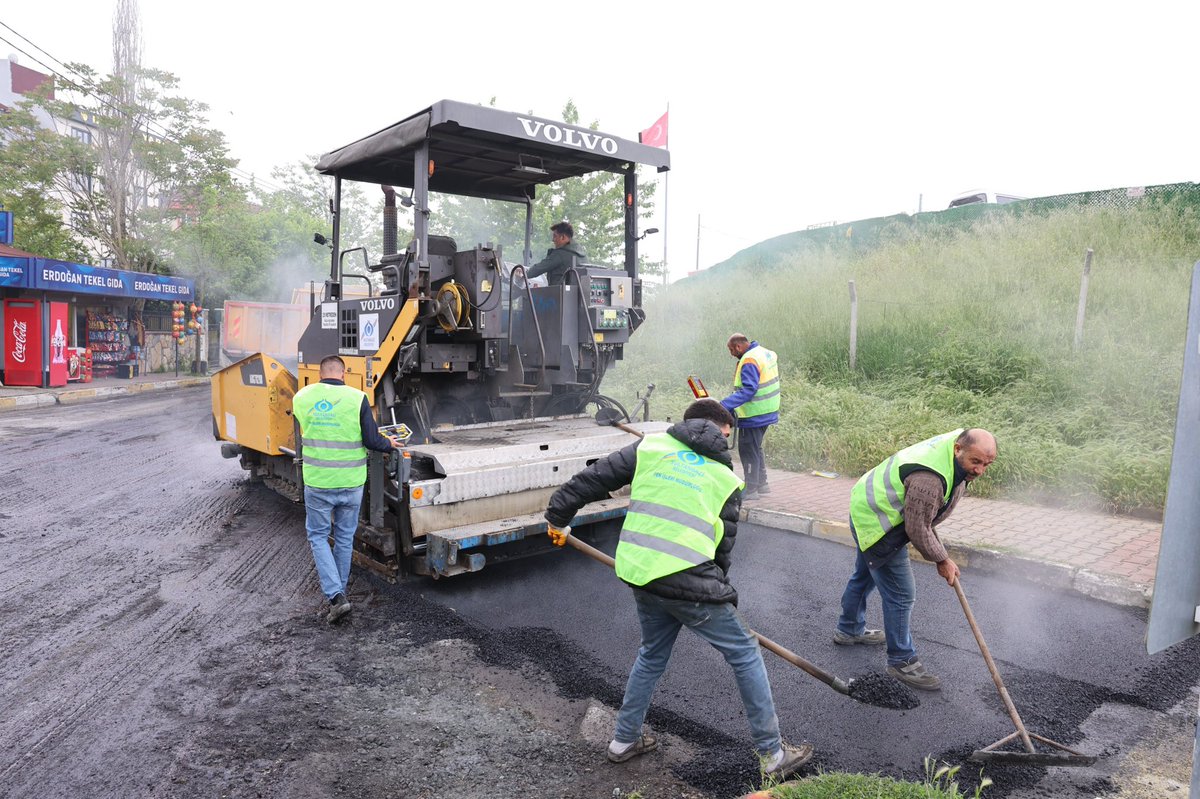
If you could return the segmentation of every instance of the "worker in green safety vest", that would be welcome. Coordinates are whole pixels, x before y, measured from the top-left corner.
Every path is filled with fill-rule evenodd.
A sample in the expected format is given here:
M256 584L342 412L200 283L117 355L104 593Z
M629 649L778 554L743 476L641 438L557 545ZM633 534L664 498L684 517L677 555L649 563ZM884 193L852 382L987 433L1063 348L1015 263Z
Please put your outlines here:
M388 453L402 444L380 434L365 393L344 384L345 363L334 354L321 360L319 370L320 382L308 385L295 394L292 404L293 414L300 428L302 469L307 533L322 591L330 603L326 619L333 624L350 612L352 607L346 595L353 547L367 473L367 449ZM334 544L330 546L331 531Z
M910 630L911 613L915 598L915 584L906 546L911 542L925 559L936 564L938 574L952 586L960 573L934 529L951 514L971 481L982 475L997 456L996 440L990 432L978 428L952 430L901 450L862 476L852 489L850 501L850 527L858 547L854 570L842 594L840 615L833 638L835 645L883 644L887 645L887 673L920 690L938 690L942 682L919 661ZM877 587L881 598L884 630L866 629L865 612L867 597Z
M733 392L721 401L723 406L737 417L738 451L747 487L742 499L752 500L770 492L762 447L768 426L778 423L781 404L779 369L777 355L741 333L733 333L727 341L727 350L738 361L733 380Z
M662 433L648 435L586 468L556 490L545 513L552 541L562 547L574 515L586 504L609 498L611 493L630 485L630 501L616 550L616 574L632 587L641 628L641 646L631 672L607 757L611 762L623 762L657 748L657 739L641 730L653 693L666 667L679 629L686 626L719 650L732 667L763 768L769 774L781 778L799 769L813 756L812 744L790 745L782 740L772 695L757 638L737 613L737 593L729 581L730 556L737 530L743 483L734 475L727 441L734 419L716 399L700 399L686 409L683 420Z

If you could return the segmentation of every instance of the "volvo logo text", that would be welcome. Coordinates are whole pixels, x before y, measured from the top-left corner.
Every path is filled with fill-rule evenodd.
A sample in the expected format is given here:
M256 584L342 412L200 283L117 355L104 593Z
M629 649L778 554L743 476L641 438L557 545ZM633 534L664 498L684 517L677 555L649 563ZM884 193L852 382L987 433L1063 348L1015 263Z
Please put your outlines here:
M609 155L616 155L618 148L616 141L612 138L588 131L557 125L523 117L518 117L527 135L533 138L542 138L552 143L560 143L592 151L599 149Z
M368 299L359 301L361 311L368 311L393 310L396 306L396 298L380 298L378 299Z

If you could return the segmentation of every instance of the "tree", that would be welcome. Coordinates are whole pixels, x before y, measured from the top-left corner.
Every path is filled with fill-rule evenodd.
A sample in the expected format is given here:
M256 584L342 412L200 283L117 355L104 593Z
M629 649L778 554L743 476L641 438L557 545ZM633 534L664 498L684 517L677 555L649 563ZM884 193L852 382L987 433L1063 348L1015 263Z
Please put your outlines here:
M344 180L342 188L341 248L345 250L365 246L373 262L377 263L382 251L382 223L383 193L377 186ZM318 160L317 156L308 156L304 161L296 162L272 171L272 179L281 186L277 200L287 207L324 221L314 231L330 235L332 227L329 210L333 195L333 179L317 172L314 167ZM402 218L400 238L402 248L405 230ZM411 237L411 229L406 230Z
M155 249L176 272L194 277L197 281L197 289L207 305L216 306L229 299L289 302L293 289L302 287L310 281L322 282L328 274L328 250L313 244L312 232L320 227L322 221L289 205L284 192L265 193L256 198L241 189L228 190L209 187L193 199L194 219L174 229L164 229L154 243Z
M64 204L53 196L58 162L43 155L53 142L47 140L58 135L42 128L29 108L17 107L0 115L0 206L14 214L14 246L40 256L68 261L84 260L86 249L82 236L72 228L63 224ZM36 132L31 138L16 138L8 136L5 131L13 127Z
M0 137L6 186L35 188L54 198L34 220L47 221L46 214L55 207L65 210L71 239L83 245L84 256L93 261L112 260L117 267L160 272L168 268L149 245L153 227L185 222L207 189L231 189L234 160L229 157L223 134L206 126L203 104L172 94L178 82L172 74L141 67L135 0L120 0L114 22L114 72L103 79L88 65L71 64L66 68L78 78L60 77L59 95L52 99L48 90L30 97L12 112L0 114Z

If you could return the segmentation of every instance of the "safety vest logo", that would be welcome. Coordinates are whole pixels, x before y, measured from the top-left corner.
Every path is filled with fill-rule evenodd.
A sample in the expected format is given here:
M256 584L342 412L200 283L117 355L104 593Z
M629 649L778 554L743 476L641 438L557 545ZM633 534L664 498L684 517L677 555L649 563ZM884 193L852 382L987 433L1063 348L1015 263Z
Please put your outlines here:
M314 410L323 413L330 413L334 408L336 403L332 403L327 399L320 399L314 406Z
M677 460L691 466L699 466L705 464L705 458L691 450L679 450L664 457L664 461L670 461Z

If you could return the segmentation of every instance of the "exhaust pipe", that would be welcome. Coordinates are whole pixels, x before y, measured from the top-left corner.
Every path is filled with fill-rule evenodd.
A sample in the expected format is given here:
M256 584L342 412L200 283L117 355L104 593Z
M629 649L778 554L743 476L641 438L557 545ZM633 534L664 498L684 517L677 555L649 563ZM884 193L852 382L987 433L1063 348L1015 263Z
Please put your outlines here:
M381 185L385 198L383 221L383 256L393 255L397 253L397 231L398 227L396 203L396 193L393 187L389 185Z

